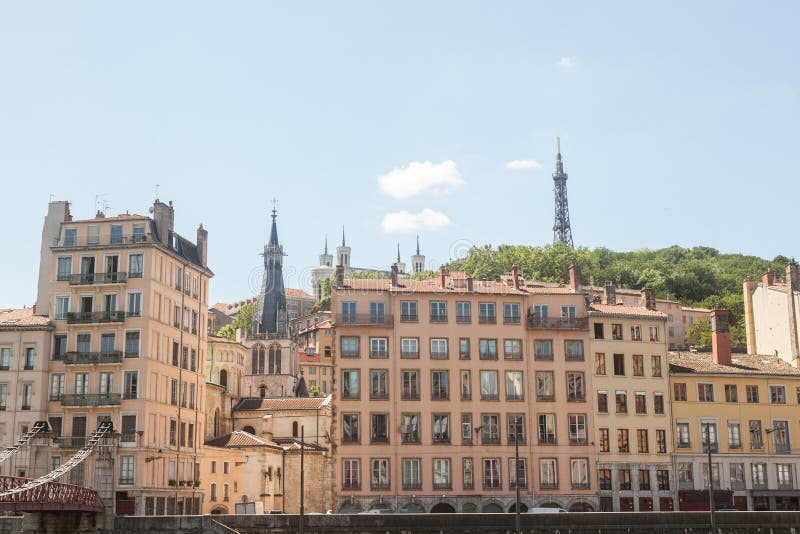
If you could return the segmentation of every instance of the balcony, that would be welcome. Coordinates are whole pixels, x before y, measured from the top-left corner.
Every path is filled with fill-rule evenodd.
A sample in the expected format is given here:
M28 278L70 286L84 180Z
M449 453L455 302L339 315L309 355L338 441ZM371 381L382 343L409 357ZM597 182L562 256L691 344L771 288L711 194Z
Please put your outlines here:
M127 272L107 272L105 273L83 273L70 275L69 282L70 285L89 285L112 284L118 284L125 283L127 279Z
M401 314L400 318L401 322L418 322L418 315L416 314Z
M401 351L401 358L414 359L418 359L419 357L419 351Z
M54 439L54 443L59 447L63 449L79 449L84 447L87 443L89 438L85 436L76 436L72 437L66 436L61 436Z
M551 317L543 317L529 316L527 320L527 328L533 330L541 329L548 330L559 330L563 329L570 330L589 330L588 318L582 317L569 318Z
M446 351L431 351L430 354L430 358L433 359L448 359L448 352Z
M392 314L345 314L337 317L337 326L380 326L391 327L394 321Z
M557 482L540 482L540 489L543 490L556 490L560 487L559 486Z
M539 436L539 440L538 441L539 445L557 445L557 440L555 435L548 435L544 436Z
M479 324L496 324L496 316L486 316L483 315L479 316Z
M62 395L60 399L62 406L98 406L121 405L121 394L107 393L109 394L70 394Z
M481 434L481 445L501 445L501 443L499 435L492 435L488 436Z
M523 356L521 351L508 351L504 353L504 356L506 360L522 360Z
M504 324L520 324L521 320L520 321L520 316L516 315L511 315L513 316L504 316Z
M104 311L100 312L72 312L67 314L67 324L84 324L107 323L116 323L123 322L125 317L125 311Z
M469 315L457 315L456 318L456 323L465 324L467 324L471 323L471 316Z
M104 239L94 238L90 239L85 237L79 239L72 236L62 236L53 246L57 248L62 247L88 247L112 245L134 245L151 241L150 236L137 234L126 236L104 236Z
M68 365L86 365L109 364L114 364L121 363L123 355L121 351L112 351L108 352L70 352L60 355L54 355L53 361L62 361Z
M372 358L378 358L383 359L388 358L388 350L376 349L374 350L370 350L369 357Z

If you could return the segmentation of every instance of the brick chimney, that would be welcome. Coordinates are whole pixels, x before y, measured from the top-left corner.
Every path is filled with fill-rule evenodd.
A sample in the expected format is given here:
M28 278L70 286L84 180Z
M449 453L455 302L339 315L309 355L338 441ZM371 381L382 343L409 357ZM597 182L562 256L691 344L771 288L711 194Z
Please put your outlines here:
M656 302L654 290L646 287L641 289L641 306L649 310L656 310Z
M712 338L712 353L714 362L721 365L731 365L731 354L728 309L716 308L710 311Z
M343 287L344 283L344 266L340 264L341 265L337 265L335 272L335 281L336 287Z
M604 289L605 299L605 303L609 305L616 305L616 289L614 284L607 284Z
M207 252L208 231L204 229L202 223L198 226L197 234L197 238L196 243L197 247L198 255L203 266L206 267L207 265Z
M515 289L519 289L520 287L519 272L517 264L513 264L511 270L511 274L512 278L513 286Z
M446 276L445 267L446 266L442 265L439 270L440 278L440 286L443 288L447 287L446 286Z
M762 276L762 283L767 286L772 286L774 283L774 274L771 268L771 266Z
M391 267L391 287L398 287L398 268L397 264L393 264Z
M154 202L153 209L153 219L155 223L157 235L160 242L165 245L169 246L169 237L174 229L174 209L170 200L169 205L163 203L158 199Z
M581 270L579 266L575 263L570 265L569 270L570 288L574 291L579 291L582 286L582 279Z

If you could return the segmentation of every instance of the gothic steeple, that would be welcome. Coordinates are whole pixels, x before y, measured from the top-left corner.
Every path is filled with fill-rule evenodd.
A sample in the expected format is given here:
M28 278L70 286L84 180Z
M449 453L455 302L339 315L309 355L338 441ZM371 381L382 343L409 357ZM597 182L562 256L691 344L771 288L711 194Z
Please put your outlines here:
M328 247L327 234L325 234L324 243L324 252L319 256L320 266L323 267L332 267L333 259L332 255L328 254Z
M397 244L397 256L396 261L394 265L397 267L397 271L400 273L405 273L405 263L401 261L400 250L399 241Z
M425 256L420 254L419 238L419 234L416 237L416 254L411 257L411 270L412 274L417 274L424 271L425 265Z
M282 262L284 254L282 246L279 242L276 222L277 211L274 206L271 214L272 220L269 241L264 247L263 257L264 261L264 267L261 290L259 296L258 310L254 322L254 332L286 335L288 318L286 311L286 300L282 274Z
M345 268L349 268L350 262L350 257L351 249L346 244L345 234L344 227L342 227L342 243L340 247L337 247L337 265L341 265L345 267Z
M554 235L554 242L562 242L573 248L573 242L569 214L566 183L569 176L564 172L562 158L560 150L560 138L557 138L557 153L556 170L553 175L554 184L555 206L555 219L553 227Z

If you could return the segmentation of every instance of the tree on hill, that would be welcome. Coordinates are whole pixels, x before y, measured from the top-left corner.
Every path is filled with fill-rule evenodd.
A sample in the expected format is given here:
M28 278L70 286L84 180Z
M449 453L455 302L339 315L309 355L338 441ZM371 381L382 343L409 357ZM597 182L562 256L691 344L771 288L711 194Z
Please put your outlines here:
M239 311L233 322L224 326L215 334L220 337L224 337L232 340L236 340L236 329L241 328L251 330L253 323L253 319L257 310L257 302L251 302L242 306Z

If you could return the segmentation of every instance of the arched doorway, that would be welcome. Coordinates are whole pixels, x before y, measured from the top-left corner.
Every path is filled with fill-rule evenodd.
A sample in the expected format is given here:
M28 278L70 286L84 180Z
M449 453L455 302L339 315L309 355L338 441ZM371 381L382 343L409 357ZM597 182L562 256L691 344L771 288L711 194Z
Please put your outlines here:
M340 506L337 513L342 514L357 514L362 511L360 506L355 503L349 502Z
M214 515L219 515L228 514L228 510L225 506L221 505L218 505L212 509L210 513Z
M456 511L453 506L447 503L440 502L433 506L430 512L433 513L455 513Z
M591 504L584 502L577 502L572 504L569 508L569 512L593 512L594 510Z
M255 429L251 426L245 426L242 430L250 434L255 435Z
M482 511L484 513L503 513L504 511L502 507L499 504L495 503L489 503L485 505L484 504Z
M407 513L425 513L425 509L424 509L423 505L417 502L409 502L402 506L400 511Z
M477 513L478 509L476 504L471 502L467 502L469 503L464 503L462 507L462 513Z
M520 512L525 514L528 510L528 506L524 503L520 503ZM515 503L510 506L510 507L508 511L510 513L515 513L516 511L516 503Z

